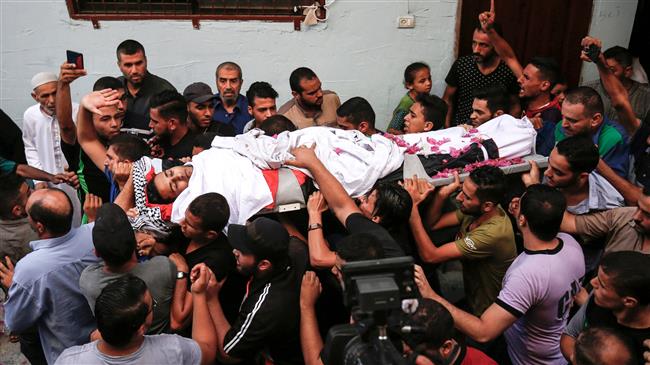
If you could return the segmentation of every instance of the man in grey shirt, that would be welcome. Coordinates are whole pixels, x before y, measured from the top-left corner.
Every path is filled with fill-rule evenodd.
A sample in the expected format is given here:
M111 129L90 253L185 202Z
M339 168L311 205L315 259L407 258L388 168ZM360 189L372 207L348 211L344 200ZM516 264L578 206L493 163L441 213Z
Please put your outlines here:
M182 364L200 365L210 364L214 361L216 350L216 331L208 309L208 300L217 300L207 287L210 280L215 281L214 276L207 267L203 266L194 272L192 290L194 298L192 340L176 335L165 334L157 335L143 335L151 324L156 304L142 279L129 275L123 276L110 283L103 289L96 302L95 313L97 321L97 326L102 338L82 346L76 346L66 349L54 364Z
M150 293L157 305L153 312L153 320L147 334L157 334L168 331L170 322L170 311L176 279L176 267L166 256L158 256L139 264L136 257L136 239L132 228L124 211L117 205L110 203L104 205L99 209L92 234L96 255L103 259L103 263L93 264L85 268L80 277L79 282L82 294L86 297L91 309L95 312L95 302L101 291L109 282L127 274L131 274L141 279L146 283Z

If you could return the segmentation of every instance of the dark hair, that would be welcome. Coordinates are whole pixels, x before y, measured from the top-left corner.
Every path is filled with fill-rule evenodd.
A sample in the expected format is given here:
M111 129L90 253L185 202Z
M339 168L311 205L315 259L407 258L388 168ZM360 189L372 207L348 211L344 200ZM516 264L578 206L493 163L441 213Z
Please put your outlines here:
M301 81L305 79L312 80L318 76L310 69L306 67L301 67L294 70L290 75L289 81L291 90L300 94L303 90L300 85Z
M405 325L409 325L413 328L421 328L421 330L406 336L407 343L414 351L423 352L424 349L439 349L445 342L454 338L454 321L451 315L447 309L435 300L424 298L420 298L415 312L407 317L405 321Z
M381 218L380 224L384 227L389 230L402 227L408 223L412 207L412 200L407 191L396 183L392 182L380 182L372 189L377 192L375 207L373 214Z
M234 69L238 71L240 80L244 78L243 77L242 71L240 66L234 62L230 61L226 61L218 65L216 70L215 72L215 76L218 77L219 71L224 68L229 69Z
M529 63L536 67L539 71L540 79L544 81L547 81L551 84L549 90L553 88L558 82L560 79L560 73L559 66L555 59L547 57L534 57Z
M414 62L407 66L405 70L404 71L404 81L405 85L408 84L412 84L415 80L416 73L421 70L424 69L430 70L430 68L426 63L422 62Z
M477 187L476 195L481 203L488 202L492 202L498 204L503 200L506 188L505 183L505 175L501 169L497 167L487 165L489 166L482 166L471 171L469 177Z
M187 208L191 214L201 219L201 230L206 232L212 230L218 233L222 231L228 222L230 215L230 209L227 201L221 194L214 192L201 195L194 199Z
M377 240L376 236L369 233L354 233L343 238L337 245L337 255L342 259L347 262L370 260L379 259L383 259L385 255L381 242Z
M126 235L122 234L118 234L113 237L107 237L100 235L92 241L98 256L101 257L108 266L117 267L123 265L131 259L136 249L137 245L136 238L131 225L124 225L118 229L126 231L128 230Z
M496 22L494 23L493 23L492 27L494 30L499 36L503 37L503 33L501 24ZM480 32L485 33L481 26L480 22L477 22L475 27L475 31L479 31Z
M137 41L129 39L122 42L118 46L116 52L117 58L120 62L120 54L131 55L135 54L140 51L142 52L144 57L146 57L145 51L143 45Z
M211 148L211 144L214 139L218 134L215 132L204 132L206 133L196 135L194 139L193 146L193 147L197 147L201 148L205 150Z
M361 122L367 122L372 129L375 125L375 113L372 107L368 101L361 97L353 97L346 101L336 110L336 114L340 117L345 118L357 128Z
M96 80L93 86L93 91L98 91L106 89L111 89L115 90L119 89L123 89L125 88L124 84L114 77L109 76L105 76Z
M158 113L164 118L169 119L174 117L178 119L180 124L187 124L187 103L185 99L181 94L174 90L164 90L152 97L149 105L150 109L157 109Z
M33 202L28 211L29 215L33 221L41 223L47 231L55 235L64 234L70 231L72 222L73 214L72 202L68 196L63 190L56 188L48 188L47 191L52 194L60 194L64 196L67 203L67 209L64 207L65 211L62 215L59 211L52 210L51 207L44 207L41 198Z
M584 107L584 113L586 118L591 118L597 113L604 114L604 107L602 98L593 88L585 86L580 86L578 87L571 88L565 91L565 102L568 102L572 104L582 104Z
M603 355L612 351L612 345L618 344L622 346L628 357L626 362L618 365L634 365L639 363L636 346L632 340L627 336L612 328L606 327L590 327L581 332L577 338L575 344L574 358L576 365L598 365L603 364ZM620 356L625 354L618 354Z
M610 48L603 52L605 59L613 59L624 68L633 66L633 56L631 52L627 49L623 47L619 46L615 46Z
M285 131L294 131L298 128L285 116L280 114L276 114L264 120L261 124L259 128L264 131L266 135L271 136L281 133Z
M109 146L113 148L115 152L120 158L134 162L140 159L141 157L149 155L150 151L149 147L145 141L135 135L127 134L119 134L109 141Z
M546 185L540 184L536 184L528 187L521 198L520 205L520 213L525 216L531 232L540 239L545 241L549 241L555 238L560 229L564 212L566 208L566 201L564 195L556 189Z
M246 93L246 97L250 106L253 107L255 103L255 98L269 98L276 99L278 96L278 94L269 83L262 81L258 81L251 84L247 92Z
M132 340L133 336L144 323L150 310L145 302L144 297L147 290L147 286L143 280L130 274L127 274L112 281L107 285L103 289L97 298L95 304L95 316L97 323L97 327L104 341L111 345L119 348L128 344Z
M650 270L650 255L644 254L634 251L619 251L606 254L602 259L599 267L610 277L612 286L619 296L630 296L636 298L641 306L647 306L650 302Z
M507 114L510 109L510 96L508 92L504 86L500 84L493 84L485 87L474 89L472 94L474 98L481 100L485 100L487 103L487 107L492 114L493 114L500 110Z
M556 148L558 153L567 159L569 166L574 173L591 173L596 168L600 158L598 150L589 136L572 136L572 137L568 137L557 143Z
M416 96L416 102L420 103L423 109L423 113L425 117L425 121L433 122L434 126L432 130L437 130L443 128L446 116L448 110L446 102L439 97L435 95L420 94Z
M164 199L160 194L155 184L155 176L145 185L145 191L148 203L153 204L166 204L173 203L174 199Z
M13 217L11 212L13 207L18 203L18 198L20 194L20 189L25 180L24 178L14 173L7 174L3 174L0 178L0 218L5 219L12 219Z

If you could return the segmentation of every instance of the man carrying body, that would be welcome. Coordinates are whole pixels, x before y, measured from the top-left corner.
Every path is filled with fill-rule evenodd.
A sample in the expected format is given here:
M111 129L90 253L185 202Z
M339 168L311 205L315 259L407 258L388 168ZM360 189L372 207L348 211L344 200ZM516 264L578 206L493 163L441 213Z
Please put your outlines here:
M126 109L125 123L123 127L124 131L129 133L136 134L144 138L151 137L151 132L149 126L149 104L152 97L164 90L177 91L168 81L148 72L147 67L147 59L144 48L140 43L134 40L126 40L119 44L116 51L117 57L117 64L123 76L119 76L119 80L123 82L126 93Z
M190 129L188 123L188 114L186 102L183 96L174 91L164 91L153 96L150 102L150 120L149 125L153 130L155 134L155 142L153 142L152 153L161 158L166 159L170 158L175 159L192 156L192 151L195 134Z
M261 124L268 118L277 114L276 105L276 98L278 97L278 93L273 89L271 85L265 82L254 82L246 93L246 97L248 101L248 112L254 118L246 124L243 130L243 134L255 128L260 128Z
M216 81L218 92L215 96L215 106L212 120L227 125L231 125L236 134L241 134L246 124L250 121L251 117L248 108L248 102L245 96L241 95L240 93L243 82L242 73L240 66L233 62L228 61L220 64L216 70Z
M409 112L404 118L404 133L418 133L441 129L443 128L447 112L447 106L444 100L435 95L419 94L416 98L416 102L409 108Z
M317 125L336 126L336 110L341 104L340 100L337 94L332 91L326 90L322 90L321 82L315 73L310 69L305 67L301 67L294 70L291 74L289 80L293 98L280 107L278 113L287 117L295 124L298 129Z
M87 266L99 260L93 253L92 238L92 224L84 225L78 228L71 228L72 208L69 198L59 189L44 189L33 192L27 201L26 208L30 223L40 239L29 244L34 251L26 256L16 265L5 308L5 324L13 331L19 333L33 325L37 325L44 353L48 363L52 363L65 348L87 342L89 336L95 325L90 309L80 290L78 282L81 271Z
M472 110L470 117L471 125L475 128L490 120L509 112L510 108L509 101L509 96L505 88L501 85L495 85L473 90L473 95Z
M509 93L515 93L518 89L517 78L503 61L499 58L488 36L482 28L478 27L474 30L472 44L472 55L460 57L453 64L445 80L447 86L444 92L443 99L448 104L448 111L444 127L448 127L467 123L470 116L473 97L472 92L478 88L499 84L504 86Z
M340 129L347 130L357 130L369 137L380 132L375 127L375 113L370 104L367 100L361 97L353 97L342 104L336 111L337 116L336 119L337 125Z
M26 184L25 179L15 174L2 174L0 178L0 263L9 264L5 261L7 256L14 264L31 251L28 243L39 238L31 228L28 221L26 209L26 203L31 193L31 188Z
M436 300L449 310L459 331L479 342L489 341L504 333L510 358L513 364L566 364L560 350L560 336L568 316L573 296L577 291L584 272L583 259L579 244L570 236L559 232L566 203L561 193L550 187L538 184L529 187L522 196L515 210L517 225L523 236L524 250L511 265L503 280L503 285L496 299L479 318L457 308L430 289L421 269L416 270L416 282L423 296Z
M262 216L246 225L230 224L228 230L228 239L234 250L238 272L251 277L248 287L248 293L241 305L238 319L231 325L226 319L219 301L210 301L210 313L215 325L217 336L218 357L222 362L255 361L268 361L285 364L302 364L299 335L299 294L302 276L306 268L307 260L303 242L290 243L291 239L286 229L279 223ZM205 264L200 264L194 267L193 271L200 269ZM217 294L224 282L217 283Z
M484 166L473 170L461 185L457 176L455 182L438 190L434 199L427 211L426 224L434 230L460 225L460 229L456 240L437 247L433 244L426 230L419 212L419 206L432 191L433 187L421 180L406 179L404 186L414 200L409 222L420 257L426 263L439 263L457 259L463 259L463 278L465 289L465 295L472 313L479 316L495 301L501 287L502 280L508 268L517 255L512 225L508 216L499 204L505 194L505 176L499 168L491 166ZM442 214L441 210L444 203L458 188L462 188L456 198L460 206L458 210Z

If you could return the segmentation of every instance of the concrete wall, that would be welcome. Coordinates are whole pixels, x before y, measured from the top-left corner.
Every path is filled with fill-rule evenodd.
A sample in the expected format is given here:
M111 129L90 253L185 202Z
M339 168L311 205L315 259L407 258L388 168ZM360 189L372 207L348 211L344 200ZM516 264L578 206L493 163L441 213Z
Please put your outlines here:
M304 27L302 31L294 31L292 23L202 21L200 30L193 29L190 21L147 21L101 22L101 29L94 30L90 22L70 20L64 0L38 1L16 1L0 0L0 107L20 124L23 112L31 103L29 80L33 74L44 70L56 71L65 58L65 49L83 52L89 75L73 83L73 101L91 89L93 81L103 75L118 75L114 51L120 41L129 38L141 40L147 51L150 71L169 80L181 91L188 84L195 81L204 81L214 87L214 70L217 64L226 60L235 60L244 70L244 92L253 81L262 80L270 82L280 92L279 105L290 97L288 77L293 68L305 65L314 69L323 82L324 87L338 92L342 100L358 95L366 97L375 108L379 127L385 127L393 109L405 91L402 85L403 68L410 62L421 60L431 64L434 83L433 92L441 96L445 86L444 78L454 58L457 0L376 0L337 0L330 7L329 20L312 28ZM628 44L637 0L608 1L596 0L590 33L603 38L606 45ZM414 29L396 29L396 18L407 13L408 9L417 18ZM582 74L587 80L596 76L595 69L586 66Z
M293 31L293 23L202 21L200 30L193 29L190 21L146 21L100 22L102 29L94 30L90 22L70 20L64 0L38 2L1 0L1 70L0 107L19 123L25 110L31 103L29 80L33 74L46 70L56 71L65 58L65 49L84 52L88 76L75 82L72 87L74 101L92 88L92 84L99 76L120 74L115 63L115 48L123 39L132 38L144 43L151 72L167 79L181 91L191 82L203 81L215 88L214 73L217 63L231 59L242 66L244 75L243 93L253 81L263 80L271 83L280 94L279 105L290 98L288 78L291 71L300 66L309 66L320 76L324 88L336 91L343 101L358 95L366 97L375 108L379 126L385 126L394 108L405 91L402 84L403 70L408 63L422 60L432 65L433 80L443 80L453 58L454 31L457 0L427 1L411 1L409 7L417 19L414 29L397 29L397 17L407 13L407 3L403 1L355 1L337 0L329 9L329 20L314 27L303 27L301 31ZM436 81L433 91L440 95L444 89L444 81Z

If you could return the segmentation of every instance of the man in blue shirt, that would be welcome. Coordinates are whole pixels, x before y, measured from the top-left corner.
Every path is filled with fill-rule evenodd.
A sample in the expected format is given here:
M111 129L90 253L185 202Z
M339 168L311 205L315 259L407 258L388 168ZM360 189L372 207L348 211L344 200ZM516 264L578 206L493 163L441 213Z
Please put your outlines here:
M212 119L220 123L232 125L236 134L242 134L244 127L252 118L248 111L248 102L245 96L239 94L243 83L241 67L233 62L224 62L217 67L216 74L216 81L218 92L215 96L215 107Z
M72 218L72 205L67 195L59 189L44 189L33 192L27 202L26 208L30 223L40 239L29 243L33 251L16 264L5 307L5 324L11 331L19 333L34 325L37 326L45 357L48 363L53 363L62 351L68 347L88 342L90 333L95 329L95 323L89 307L79 288L79 275L87 265L100 261L93 252L92 235L93 224L84 225L78 228L71 228Z

